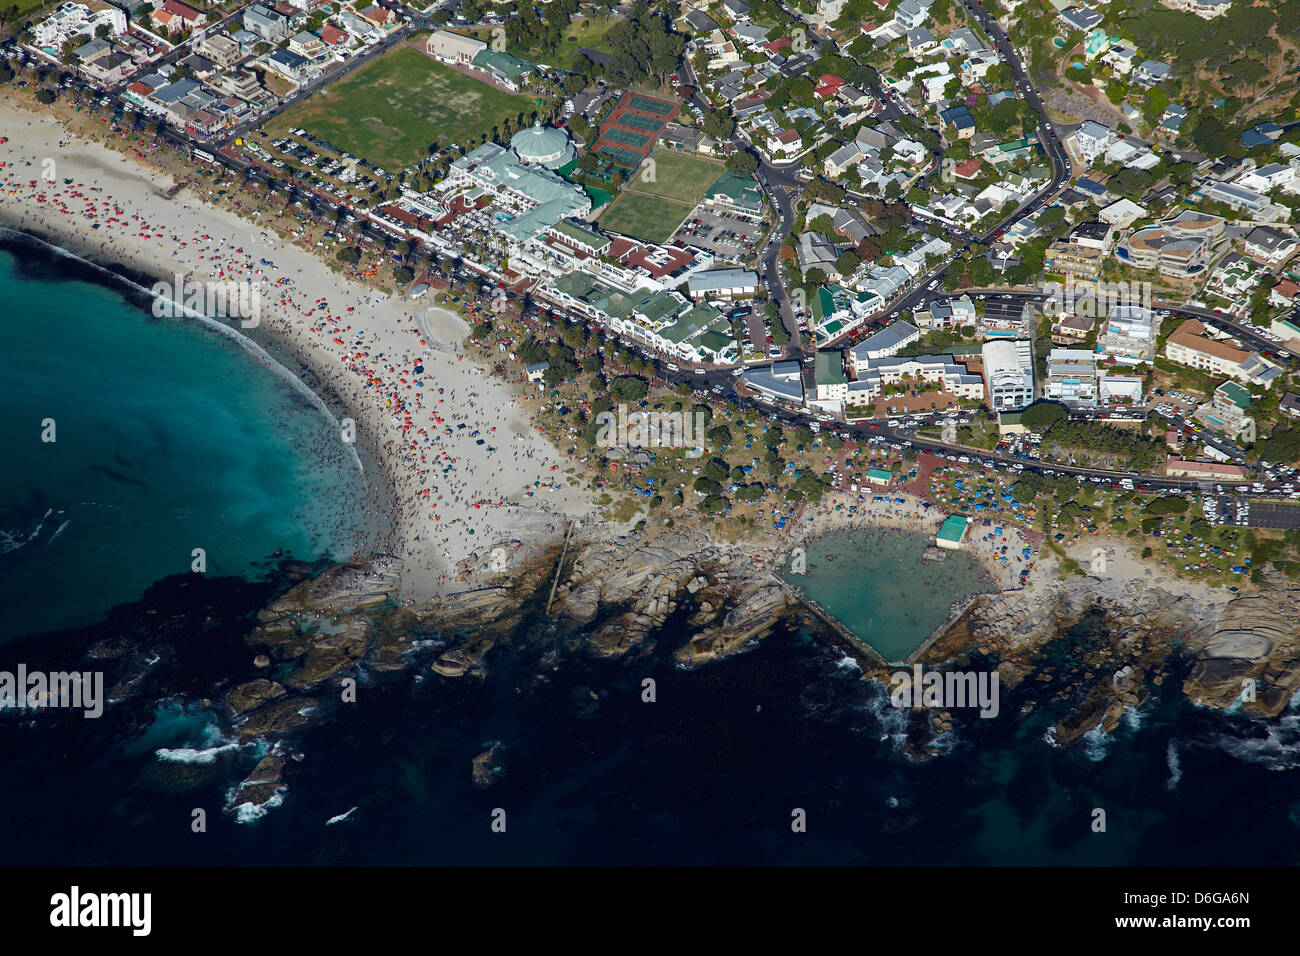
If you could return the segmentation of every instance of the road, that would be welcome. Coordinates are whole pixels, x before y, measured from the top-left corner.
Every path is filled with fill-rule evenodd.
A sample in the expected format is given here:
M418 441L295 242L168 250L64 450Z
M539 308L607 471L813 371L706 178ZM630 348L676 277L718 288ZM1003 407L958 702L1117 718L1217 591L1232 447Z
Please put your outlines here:
M1214 487L1211 482L1188 479L1144 476L1055 464L1030 464L1008 456L983 452L915 435L909 427L894 427L880 421L850 425L838 424L831 427L846 437L884 441L902 447L966 457L992 467L1022 469L1027 472L1058 473L1111 482L1130 476L1151 490L1208 491ZM1068 178L1070 166L1064 150L1019 60L998 26L978 6L962 0L1011 65L1027 99L1040 115L1040 142L1053 165L1053 180L1038 194L981 237L984 242L1001 234L1010 224L1042 207L1054 197ZM761 160L757 176L776 214L773 229L759 256L760 267L773 300L781 306L783 320L797 342L797 325L779 273L778 253L794 221L791 193L801 188L794 167L778 167ZM684 383L707 394L724 395L757 409L767 417L793 425L811 423L816 418L805 409L777 408L736 394L733 389L735 378L731 370L699 370L671 373L660 363L659 376L674 385ZM1185 306L1166 306L1176 315L1191 316L1230 332L1252 347L1265 347L1271 344L1233 317ZM947 269L946 264L918 278L910 292L892 305L894 311L910 308L921 301L944 298L947 294L927 291L924 286L941 280ZM350 72L400 41L418 24L412 24L349 65ZM277 189L274 178L255 166L238 163L219 153L221 162ZM165 126L159 136L190 150L195 142L181 131ZM1260 486L1242 493L1254 498L1278 495L1278 485ZM1040 292L998 293L1015 301L1042 300L1047 294ZM314 212L329 205L304 190ZM362 219L357 224L357 231L369 237L377 231ZM302 91L307 96L328 78L323 76ZM683 63L684 75L699 91L688 63ZM79 89L97 96L98 91L78 81ZM696 104L703 110L709 105L697 91ZM746 149L749 144L738 136L732 144ZM802 350L796 346L791 349L791 357L802 358ZM340 78L337 70L328 76L330 81Z
M1070 178L1071 165L1066 151L1041 99L1032 85L1025 67L999 25L983 8L979 0L958 0L979 24L1014 73L1018 91L1039 117L1038 137L1040 146L1052 165L1053 176L1047 185L981 236L975 236L961 229L950 230L948 238L956 241L953 258L975 242L987 243L999 237L1016 222L1035 213L1055 199ZM797 176L798 165L775 166L755 151L760 161L757 176L775 213L773 230L758 255L760 278L767 288L770 299L780 307L782 322L792 338L787 357L801 361L805 352L791 304L780 273L779 252L795 222L791 192L799 193L802 186ZM873 318L879 319L890 313L914 308L926 295L926 286L943 280L949 265L945 263L916 279L902 298L890 304ZM691 105L702 111L713 108L703 94L689 62L684 57L678 75L696 90ZM878 86L869 90L882 104L881 119L897 119L904 111ZM736 148L750 148L748 141L738 134L731 142ZM785 7L787 13L798 20L798 14Z

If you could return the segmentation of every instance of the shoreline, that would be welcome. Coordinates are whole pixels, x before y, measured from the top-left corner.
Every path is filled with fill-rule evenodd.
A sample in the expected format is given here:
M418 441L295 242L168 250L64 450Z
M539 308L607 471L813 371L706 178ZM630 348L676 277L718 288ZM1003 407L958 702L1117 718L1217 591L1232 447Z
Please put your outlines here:
M284 350L283 343L270 336L258 337L219 318L203 316L197 319L215 331L217 327L253 361L272 366L296 389L308 395L330 418L337 428L347 405L316 369ZM128 300L139 298L141 308L147 308L143 300L153 301L152 286L158 279L123 263L98 261L75 240L61 246L52 236L30 229L19 229L0 223L0 244L7 242L19 245L37 243L51 256L71 257L80 264L107 275L76 279L113 287ZM368 504L377 510L387 530L382 530L376 520L368 522L370 556L381 556L393 546L396 518L385 501L376 496L375 481L380 481L392 501L394 490L375 448L364 439L357 450L357 459L364 481ZM362 555L355 555L350 558L340 557L339 562L354 560Z
M373 546L402 562L400 598L409 605L466 588L486 563L481 553L505 545L542 547L558 535L565 516L584 516L594 507L586 495L564 482L563 459L527 420L512 389L472 361L459 345L468 327L451 311L381 293L336 273L323 259L275 234L272 224L246 221L233 210L206 203L202 179L175 191L172 179L92 141L74 137L60 120L0 101L10 140L0 148L0 224L107 272L141 295L151 295L139 280L160 276L222 283L250 281L258 288L262 306L257 329L247 330L221 320L228 330L260 347L269 339L268 355L333 414L340 408L356 422L357 438L376 468L365 475L370 504L388 517L391 531ZM54 181L39 179L42 159L58 156ZM64 155L72 142L78 143L77 155ZM292 228L292 217L277 221Z

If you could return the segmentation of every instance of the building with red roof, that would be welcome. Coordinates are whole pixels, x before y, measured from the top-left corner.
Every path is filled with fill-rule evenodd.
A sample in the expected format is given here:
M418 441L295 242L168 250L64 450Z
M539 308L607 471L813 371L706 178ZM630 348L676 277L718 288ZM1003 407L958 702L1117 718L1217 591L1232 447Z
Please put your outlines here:
M207 15L200 11L178 0L164 0L164 3L150 14L150 19L156 26L169 32L178 32L183 29L194 29L207 23Z
M833 74L825 74L819 78L818 84L814 90L814 95L819 98L825 99L835 97L844 85L845 80L841 77Z

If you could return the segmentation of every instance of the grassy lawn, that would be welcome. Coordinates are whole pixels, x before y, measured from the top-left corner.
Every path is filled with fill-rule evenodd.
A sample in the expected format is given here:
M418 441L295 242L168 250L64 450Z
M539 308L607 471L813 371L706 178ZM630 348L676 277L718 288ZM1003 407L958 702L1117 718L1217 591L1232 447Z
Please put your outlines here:
M644 182L639 174L627 183L629 190L694 204L702 200L708 188L726 172L724 163L675 150L660 149L653 154L655 182Z
M575 19L563 30L560 41L553 50L546 51L538 57L525 50L509 50L525 60L537 59L551 66L567 69L581 46L610 53L614 52L612 47L605 43L604 38L609 29L622 18L606 17L602 14L581 20ZM491 26L457 28L451 32L491 42L494 35L492 31L500 28Z
M662 149L653 154L655 178L654 182L644 182L639 172L599 220L604 228L648 241L661 242L669 238L704 195L707 190L726 170L723 163L676 151Z
M5 7L16 6L17 10L15 16L8 21L9 26L16 29L15 25L20 27L24 19L30 18L36 19L30 16L43 8L53 9L58 5L50 0L10 0L2 5Z
M653 242L663 242L671 236L694 207L693 203L679 202L640 192L626 191L610 205L599 221L601 226L610 231Z
M613 49L605 45L604 38L610 27L619 22L619 18L598 15L589 19L573 20L563 32L562 39L554 51L548 53L544 58L550 65L567 69L581 46L612 53Z
M345 151L364 158L393 174L425 156L430 144L462 143L508 118L532 109L532 98L505 93L477 79L461 74L410 47L402 47L371 63L353 75L273 119L265 128L274 137L284 136L289 128L299 127Z

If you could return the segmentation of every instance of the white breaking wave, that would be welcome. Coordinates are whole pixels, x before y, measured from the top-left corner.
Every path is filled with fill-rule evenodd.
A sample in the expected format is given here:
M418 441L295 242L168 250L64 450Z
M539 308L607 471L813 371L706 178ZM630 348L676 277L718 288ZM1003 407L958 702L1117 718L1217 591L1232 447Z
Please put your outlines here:
M47 542L46 545L47 549L58 538L68 526L71 522L72 519L68 519L61 523L59 527Z
M861 672L862 668L858 661L851 656L845 655L836 663L837 668L844 670L853 670Z
M344 813L333 817L328 820L326 824L328 826L343 822L349 819L354 812L359 808L353 807Z
M1170 771L1170 776L1166 784L1168 791L1175 791L1180 780L1181 780L1182 774L1178 752L1175 741L1171 739L1167 747L1166 758L1167 765Z
M1084 747L1084 752L1088 759L1095 762L1099 762L1105 758L1108 745L1113 738L1104 732L1100 724L1083 735Z
M161 748L154 752L158 759L168 762L198 764L210 764L214 762L219 754L238 749L239 744L235 743L203 749L187 748Z
M1220 735L1215 740L1223 751L1239 759L1275 770L1286 770L1300 767L1300 716L1286 715L1269 722L1253 721L1264 730L1264 735L1243 738Z
M336 429L341 428L341 424L321 398L287 368L273 357L259 344L233 327L186 307L181 303L172 303L181 307L187 317L196 319L206 327L213 329L236 343L262 364L271 370L307 398L332 424ZM103 266L27 233L18 232L0 227L0 235L9 235L37 242L58 254L85 264L120 282L156 299L164 297L156 295L154 291ZM360 457L354 445L347 443L359 473L364 471Z
M0 529L0 554L7 554L24 546L36 538L55 509L50 507L42 517L33 531L25 536L20 532Z
M234 808L236 822L242 824L251 824L265 816L270 809L278 808L283 802L283 795L287 788L278 788L273 795L263 804L255 804L251 802L246 802Z

